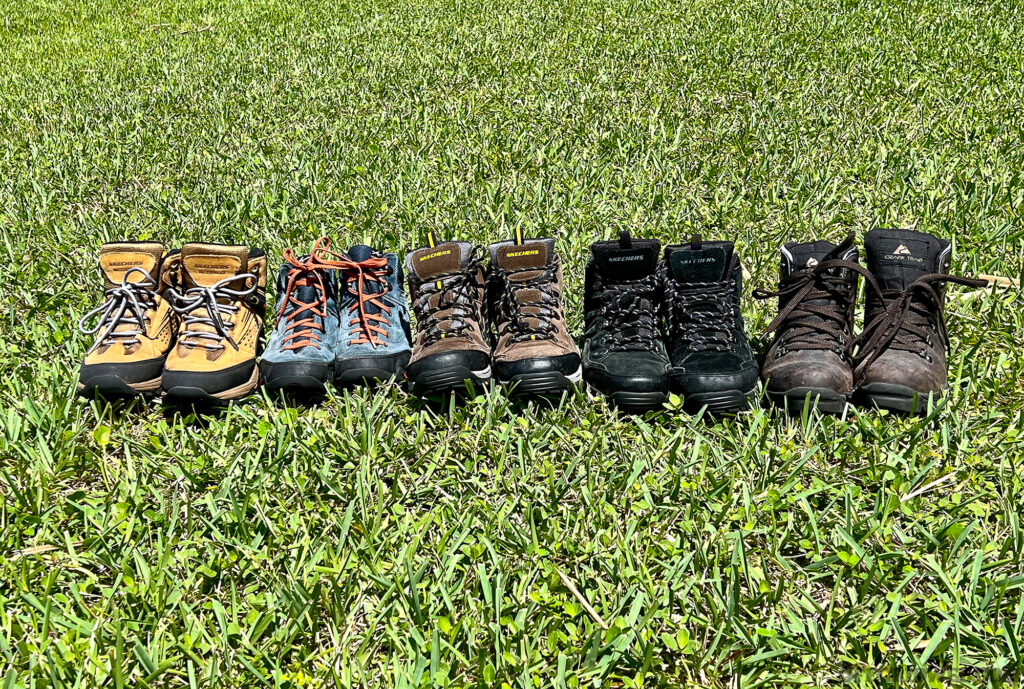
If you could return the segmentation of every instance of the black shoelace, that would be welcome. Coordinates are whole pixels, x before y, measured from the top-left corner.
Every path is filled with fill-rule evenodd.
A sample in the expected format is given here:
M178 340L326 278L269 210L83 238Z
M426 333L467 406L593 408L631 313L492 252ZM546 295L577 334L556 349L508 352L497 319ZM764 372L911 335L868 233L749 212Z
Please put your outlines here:
M666 308L666 322L672 343L693 352L714 351L735 351L738 342L735 333L736 323L740 316L739 296L734 281L682 282L665 280Z
M552 263L544 268L532 269L496 270L501 282L501 288L498 305L498 337L510 335L513 342L519 342L527 340L546 340L554 337L556 330L553 320L559 317L561 306L561 295L555 286L559 260L557 255ZM517 280L511 279L516 273L537 272L537 274L525 280ZM531 291L536 294L532 299L526 295Z
M659 336L656 318L657 309L655 305L658 286L658 276L654 274L640 280L628 282L603 284L598 280L594 286L593 293L598 296L599 306L597 314L600 323L606 331L606 346L611 351L649 351L655 349L655 343Z
M943 348L948 347L944 310L944 298L939 285L944 282L973 287L985 287L989 283L984 280L954 276L941 273L932 273L921 276L903 290L883 290L873 286L884 309L868 317L868 322L855 343L857 350L854 360L854 374L857 381L861 380L870 366L885 351L889 349L912 352L931 362L932 358L928 350L935 345L932 335L937 335Z
M476 292L477 288L476 277L482 264L482 259L474 258L466 268L451 274L436 276L424 281L417 286L417 294L412 306L417 319L417 326L424 336L424 344L428 345L445 338L462 336L473 321L479 321L481 314Z

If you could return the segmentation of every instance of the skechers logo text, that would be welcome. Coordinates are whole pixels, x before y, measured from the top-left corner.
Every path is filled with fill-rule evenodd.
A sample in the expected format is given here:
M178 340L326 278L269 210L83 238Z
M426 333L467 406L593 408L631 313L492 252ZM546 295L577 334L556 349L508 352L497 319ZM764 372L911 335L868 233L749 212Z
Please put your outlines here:
M438 251L419 257L418 260L420 262L449 255L453 252L450 248L446 250Z
M614 262L616 263L620 262L635 261L641 260L645 257L642 255L629 255L625 256L617 256L609 258L608 261L610 263Z
M508 257L517 257L533 255L539 255L540 251L538 250L526 250L524 251L509 252L505 255Z

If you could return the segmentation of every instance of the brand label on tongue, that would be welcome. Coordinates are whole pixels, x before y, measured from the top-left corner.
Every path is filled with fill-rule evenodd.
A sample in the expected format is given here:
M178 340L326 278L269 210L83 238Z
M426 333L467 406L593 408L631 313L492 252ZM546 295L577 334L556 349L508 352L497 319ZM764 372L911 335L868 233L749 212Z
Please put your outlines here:
M241 261L234 256L200 255L187 256L183 261L185 269L196 284L204 286L209 286L225 278L231 277L241 272Z
M919 247L915 246L916 252L907 246L908 243L918 244L915 242L902 242L893 238L892 240L884 240L879 243L880 256L882 260L907 263L910 264L921 264L925 262L925 257L920 255L922 252Z
M427 277L454 272L458 270L461 264L461 252L459 246L455 244L448 244L421 250L418 254L414 254L410 262L416 274L420 277Z
M669 257L669 262L674 275L680 280L692 282L721 280L725 274L726 250L722 247L707 247L700 249L680 249L672 252Z
M634 280L643 278L653 273L657 257L656 249L642 248L633 250L617 250L602 257L603 271L606 275L606 279Z
M499 266L506 269L513 269L536 268L546 265L548 261L548 249L544 243L529 243L525 244L511 244L498 248L496 258Z
M118 284L122 282L126 274L133 268L140 268L151 276L156 265L156 257L152 254L145 252L124 252L111 252L100 257L100 265L108 280L112 283ZM142 281L147 277L138 271L133 271L127 281L134 283Z

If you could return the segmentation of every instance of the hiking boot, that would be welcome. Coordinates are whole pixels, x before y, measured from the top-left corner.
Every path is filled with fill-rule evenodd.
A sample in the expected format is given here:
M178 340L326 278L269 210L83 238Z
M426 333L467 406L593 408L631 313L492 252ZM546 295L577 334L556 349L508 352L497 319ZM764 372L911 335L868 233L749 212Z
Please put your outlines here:
M166 293L181 320L176 346L167 357L163 377L163 388L167 399L177 402L213 402L239 399L257 387L259 378L256 357L261 350L267 265L263 250L219 244L188 243L181 250L182 293L173 288Z
M945 282L983 288L987 282L948 275L952 246L949 241L916 231L896 229L876 229L868 233L865 240L867 267L875 278L866 295L865 326L857 341L858 349L854 361L854 375L858 398L869 405L909 413L919 413L927 410L929 398L938 399L947 386L946 353L949 342L944 318Z
M852 233L838 246L830 242L788 243L781 249L780 282L777 291L756 290L754 296L759 299L778 297L778 314L766 329L766 334L774 332L775 336L765 356L761 372L769 399L793 412L798 412L808 403L824 412L842 413L853 390L853 378L849 347L853 340L853 325L860 273L864 270L859 263L858 253Z
M340 315L335 301L336 285L334 272L317 260L315 256L318 250L330 246L327 237L315 241L311 255L298 256L289 248L282 253L285 261L280 268L277 281L276 318L272 332L259 365L263 384L269 393L283 390L307 394L323 393L333 377L334 350L340 337Z
M477 391L492 377L490 351L486 319L486 294L483 264L478 248L467 242L447 242L438 245L431 236L431 245L407 254L406 260L412 309L416 316L416 334L411 358L406 371L412 393L428 395L470 389Z
M657 240L633 240L628 231L623 231L617 241L599 241L590 246L591 256L586 265L584 293L585 328L582 351L584 375L587 382L623 411L635 413L661 408L668 399L670 363L662 338L660 326L661 294L658 266L661 247Z
M337 269L337 277L342 328L334 348L334 362L336 381L343 385L395 379L403 373L411 355L408 306L402 289L403 273L397 254L391 253L383 254L365 245L354 245L344 254L321 252L322 261Z
M740 306L742 283L741 266L732 242L705 242L696 236L690 244L666 246L663 276L664 308L672 370L671 381L673 390L683 395L685 405L693 411L705 406L712 413L735 412L747 407L758 383L758 367L746 336Z
M559 396L564 392L571 391L582 379L582 367L578 348L569 333L563 309L563 290L561 260L556 252L553 239L524 239L518 238L490 244L489 300L496 336L493 357L494 373L497 379L510 385L511 394Z
M105 283L105 302L83 316L78 325L83 334L99 334L80 365L78 391L85 397L98 393L106 397L118 397L154 393L160 388L165 359L174 342L177 318L163 297L163 291L173 283L178 257L176 251L165 255L161 244L148 242L118 242L105 244L100 248L99 260ZM95 327L89 328L85 324L95 316L100 316Z

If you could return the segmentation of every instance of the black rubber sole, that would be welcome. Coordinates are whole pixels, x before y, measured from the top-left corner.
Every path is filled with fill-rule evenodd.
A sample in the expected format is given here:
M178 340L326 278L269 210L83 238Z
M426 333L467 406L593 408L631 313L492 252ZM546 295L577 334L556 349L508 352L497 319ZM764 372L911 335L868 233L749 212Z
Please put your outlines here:
M201 388L182 386L176 386L171 388L164 390L163 397L164 401L168 403L182 405L217 405L227 402L216 397Z
M559 397L566 393L571 393L582 380L582 371L572 376L568 376L558 371L543 371L545 372L526 373L512 376L501 381L508 389L509 397L528 397L532 396Z
M684 409L692 413L698 412L706 407L708 413L715 414L737 413L748 408L756 393L756 388L746 391L736 389L711 392L695 393L684 395Z
M625 413L632 414L642 414L646 412L661 409L668 402L668 393L659 391L636 392L632 391L617 391L606 395L609 400L616 408Z
M467 366L452 366L437 369L420 371L415 377L409 376L409 389L414 395L423 396L442 395L456 393L464 394L481 392L491 380L489 368L486 376L477 376Z
M411 354L409 351L387 356L363 357L336 361L334 367L334 378L337 385L345 386L363 384L372 384L390 380L400 377L408 364Z
M155 395L159 390L160 383L158 378L154 388L147 390L139 390L134 388L119 377L113 376L97 376L90 378L86 383L79 383L78 394L84 397L94 397L98 395L108 399L139 397Z
M261 362L260 370L264 388L270 393L274 393L282 391L304 394L316 394L326 392L326 387L333 377L331 364L312 362L295 362L283 363Z
M807 405L823 413L834 414L842 414L849 402L848 397L828 388L800 387L785 391L768 391L768 397L775 405L785 409L792 414L800 414Z
M858 389L855 394L855 401L861 406L878 408L908 414L920 415L927 412L930 398L933 405L938 404L942 397L942 393L921 393L900 385L884 383L871 383Z

